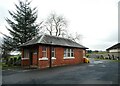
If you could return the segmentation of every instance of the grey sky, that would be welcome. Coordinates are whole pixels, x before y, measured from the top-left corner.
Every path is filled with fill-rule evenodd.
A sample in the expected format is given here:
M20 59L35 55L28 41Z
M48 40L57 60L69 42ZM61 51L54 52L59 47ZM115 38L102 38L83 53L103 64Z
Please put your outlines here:
M68 23L68 29L70 33L74 33L76 32L82 35L82 37L81 44L82 44L90 49L95 50L104 50L109 47L117 43L118 41L118 1L120 0L32 0L31 7L33 7L37 6L38 10L38 18L37 22L39 22L43 20L52 12L56 12L56 14L61 15L62 15L67 19ZM0 3L0 31L6 34L9 34L5 27L7 24L4 18L6 17L10 18L10 15L8 14L8 10L14 10L15 8L14 3L18 3L18 0L1 0Z

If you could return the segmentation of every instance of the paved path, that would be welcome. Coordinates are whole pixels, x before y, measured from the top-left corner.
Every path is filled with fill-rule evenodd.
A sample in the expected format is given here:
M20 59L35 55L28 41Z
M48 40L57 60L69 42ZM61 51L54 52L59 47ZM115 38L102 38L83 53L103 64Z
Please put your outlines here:
M107 61L95 61L92 59L91 58L91 63L87 64L83 64L73 65L69 66L59 67L49 69L39 70L41 69L27 70L6 70L1 72L3 72L2 76L3 74L2 80L3 84L118 84L118 64L117 62Z

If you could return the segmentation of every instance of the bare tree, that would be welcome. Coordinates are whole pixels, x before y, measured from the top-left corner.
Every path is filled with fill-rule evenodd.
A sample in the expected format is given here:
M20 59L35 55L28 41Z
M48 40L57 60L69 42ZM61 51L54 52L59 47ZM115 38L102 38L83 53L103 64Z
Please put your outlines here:
M70 39L76 42L80 43L82 38L82 35L81 35L76 32L75 34L71 33L73 34L67 33L66 38Z
M63 31L64 33L67 26L67 21L65 20L66 19L61 16L58 16L54 13L50 15L46 21L44 26L50 35L61 36L63 33Z
M53 14L49 14L51 15L47 18L46 22L44 22L42 29L43 27L46 31L47 29L47 33L48 31L49 35L58 36L62 36L63 38L67 38L76 42L79 42L80 44L81 38L82 36L76 32L77 33L69 33L67 29L66 30L67 26L67 22L63 16L59 16L54 13Z

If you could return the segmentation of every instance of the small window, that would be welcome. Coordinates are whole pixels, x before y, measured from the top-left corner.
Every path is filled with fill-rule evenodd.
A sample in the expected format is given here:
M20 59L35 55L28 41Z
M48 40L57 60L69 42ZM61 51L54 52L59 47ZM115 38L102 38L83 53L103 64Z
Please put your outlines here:
M64 57L74 57L74 53L73 49L65 49L64 52Z
M47 47L42 47L42 57L47 57Z
M52 57L55 57L55 48L52 47L52 49L51 53Z

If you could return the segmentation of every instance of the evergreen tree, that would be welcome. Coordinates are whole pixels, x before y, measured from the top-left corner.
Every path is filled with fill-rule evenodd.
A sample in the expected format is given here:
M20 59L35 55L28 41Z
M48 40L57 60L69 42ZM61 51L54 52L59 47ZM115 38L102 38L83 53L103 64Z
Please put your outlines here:
M1 47L2 51L2 57L6 58L9 54L10 52L13 48L12 47L12 43L13 45L11 38L7 36L6 36L2 39L4 40L1 46L3 47Z
M25 2L19 1L19 5L15 4L16 10L14 11L9 11L9 13L11 16L13 20L11 20L7 18L6 19L7 22L11 28L8 28L7 26L8 31L9 31L11 36L10 40L9 40L6 42L10 41L8 42L13 44L9 46L12 46L13 51L14 50L18 49L19 46L24 43L30 40L35 36L38 34L39 24L38 26L35 22L37 18L37 12L36 8L31 9L33 8L30 7L30 3L32 3L27 1L27 0Z

